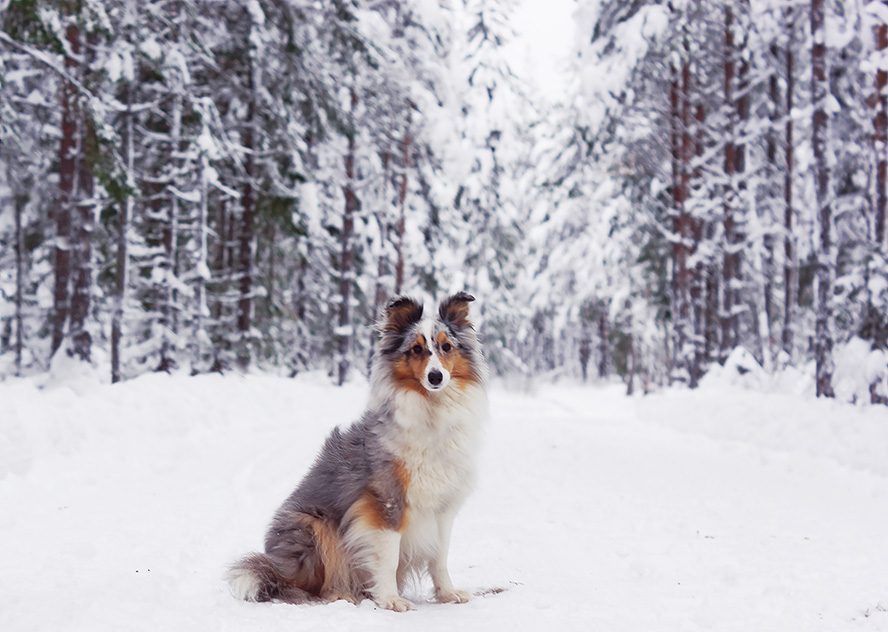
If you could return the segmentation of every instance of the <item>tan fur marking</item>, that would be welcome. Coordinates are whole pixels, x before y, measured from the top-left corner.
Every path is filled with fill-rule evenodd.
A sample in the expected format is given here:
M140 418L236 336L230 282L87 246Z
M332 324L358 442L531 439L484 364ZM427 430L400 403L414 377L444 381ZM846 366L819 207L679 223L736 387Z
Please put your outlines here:
M364 525L374 529L383 530L387 528L384 517L378 502L370 492L365 492L352 506L350 510L351 514Z
M449 338L443 330L438 336L438 349L440 350L445 343L451 344L451 350L448 352L440 352L439 354L443 367L450 373L451 379L456 381L456 385L462 389L467 385L471 383L476 383L478 380L472 365L462 354L456 346Z
M297 577L292 578L301 590L314 595L319 595L324 582L325 572L325 562L324 551L317 539L317 532L315 528L316 519L300 512L293 514L292 521L294 526L298 525L302 529L315 534L315 543L321 558L321 563L312 567L304 568L304 573Z
M400 484L403 495L406 498L410 483L411 475L405 464L400 461L395 461L394 466L394 473L396 478ZM407 528L409 521L408 510L405 508L399 525L396 531L403 532Z
M418 355L411 350L416 346L420 346L426 350L425 336L419 335L412 344L409 351L394 362L392 372L392 376L395 382L403 388L417 392L427 397L429 392L421 385L430 356L425 353Z
M388 485L396 484L397 490L390 488L388 492L384 492L387 496L386 500L382 500L372 488L365 491L349 510L349 514L365 526L380 530L393 530L401 533L407 528L408 522L406 507L406 496L411 476L404 463L400 461L394 461L390 472L392 479ZM388 495L393 493L403 500L392 503ZM392 522L397 515L397 524Z
M328 601L343 599L353 602L357 602L356 589L356 580L353 578L341 540L336 528L326 521L321 519L314 519L312 524L316 545L322 559L324 571L323 583L319 590L319 596Z

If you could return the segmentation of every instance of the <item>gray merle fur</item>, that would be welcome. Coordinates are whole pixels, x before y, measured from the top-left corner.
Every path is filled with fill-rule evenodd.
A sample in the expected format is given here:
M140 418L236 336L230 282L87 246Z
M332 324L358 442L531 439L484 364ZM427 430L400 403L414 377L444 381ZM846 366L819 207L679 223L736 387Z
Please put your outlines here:
M383 527L396 530L402 525L407 509L405 482L399 480L395 457L383 444L383 433L395 424L391 385L386 364L389 358L410 349L423 314L423 305L412 299L400 296L386 304L379 327L381 339L371 378L372 408L355 424L344 430L334 429L304 479L276 512L265 537L265 553L249 555L231 567L232 586L241 581L246 583L240 587L241 598L259 601L278 600L293 603L344 598L357 601L368 587L349 565L342 538L349 531L350 511L362 499L373 504ZM461 291L440 304L435 331L444 329L452 341L469 360L479 382L484 380L484 364L480 344L468 319L468 304L475 298Z

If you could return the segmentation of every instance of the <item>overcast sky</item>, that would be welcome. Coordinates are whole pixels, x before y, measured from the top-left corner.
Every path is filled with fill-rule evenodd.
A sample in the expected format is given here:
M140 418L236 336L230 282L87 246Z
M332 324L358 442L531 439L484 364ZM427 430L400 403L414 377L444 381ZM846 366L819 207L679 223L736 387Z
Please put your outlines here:
M513 16L512 24L517 34L517 40L510 48L509 54L514 71L520 76L534 75L539 86L547 91L557 92L563 88L563 63L569 52L574 37L572 16L575 2L571 0L524 0Z

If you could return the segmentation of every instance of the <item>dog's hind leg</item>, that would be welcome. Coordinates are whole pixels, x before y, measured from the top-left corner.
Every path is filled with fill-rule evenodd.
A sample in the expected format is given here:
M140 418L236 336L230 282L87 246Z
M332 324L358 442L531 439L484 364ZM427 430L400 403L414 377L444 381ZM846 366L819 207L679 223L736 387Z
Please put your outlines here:
M303 603L319 598L325 577L324 556L319 548L314 526L314 518L297 512L276 518L266 537L265 553L248 556L234 565L228 573L233 592L239 597L249 601L264 601L279 600L291 603Z

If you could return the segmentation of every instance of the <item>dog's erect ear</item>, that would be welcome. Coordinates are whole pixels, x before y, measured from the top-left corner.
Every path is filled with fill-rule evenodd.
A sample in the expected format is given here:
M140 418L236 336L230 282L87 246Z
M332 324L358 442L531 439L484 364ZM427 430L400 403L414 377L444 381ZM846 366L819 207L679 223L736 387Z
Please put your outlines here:
M390 300L384 308L378 327L381 338L380 352L384 355L393 354L400 348L407 330L414 324L421 320L424 306L413 299L402 296Z
M401 296L390 300L384 309L381 327L384 333L387 332L392 333L402 331L411 325L420 321L423 314L423 305L411 298L405 296Z
M469 303L475 301L474 297L465 292L461 291L442 301L439 307L439 317L445 322L456 328L462 328L471 324L468 319L469 309Z

